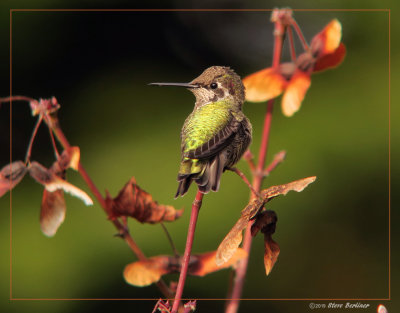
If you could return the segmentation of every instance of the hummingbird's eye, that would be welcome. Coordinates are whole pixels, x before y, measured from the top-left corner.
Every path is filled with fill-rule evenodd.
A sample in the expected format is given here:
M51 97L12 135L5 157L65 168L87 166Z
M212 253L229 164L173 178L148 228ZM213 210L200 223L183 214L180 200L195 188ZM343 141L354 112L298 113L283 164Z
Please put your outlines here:
M213 83L210 85L211 89L216 89L218 87L217 83Z

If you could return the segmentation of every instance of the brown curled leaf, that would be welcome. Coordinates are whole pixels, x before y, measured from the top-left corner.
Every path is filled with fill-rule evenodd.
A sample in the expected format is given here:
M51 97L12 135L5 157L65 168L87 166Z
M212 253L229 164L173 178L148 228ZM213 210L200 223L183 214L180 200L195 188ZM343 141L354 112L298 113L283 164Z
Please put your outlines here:
M66 207L63 190L57 190L53 192L50 192L46 189L44 189L41 207L40 220L41 230L46 236L51 237L55 235L59 227L63 222L65 218Z
M22 179L25 175L27 171L25 164L21 161L14 161L14 162L3 167L0 171L0 197L1 197L7 192L14 188Z
M249 202L249 203L242 211L239 219L223 240L217 249L216 264L220 265L229 260L234 254L242 241L242 232L250 220L254 219L268 201L280 195L285 195L292 190L299 192L303 191L309 184L315 181L316 176L312 176L285 184L281 185L273 186L261 192L262 199L255 199Z
M112 199L108 195L106 200L108 205L111 207L114 217L125 216L133 217L142 223L150 223L152 224L167 221L173 221L180 217L183 213L183 210L176 210L173 206L158 204L158 202L153 200L152 196L137 185L135 179L131 177L131 180L125 185L116 198Z
M232 257L236 252L239 246L242 241L242 231L247 225L249 218L243 215L241 217L226 236L219 246L217 250L215 261L216 265L220 266L225 263L232 258Z
M280 251L279 245L272 239L272 234L274 234L276 229L277 217L276 213L270 210L266 210L257 215L251 228L251 232L252 236L255 236L259 230L264 234L264 263L267 276L271 271L278 258Z
M37 162L32 162L28 168L30 175L39 183L43 185L49 192L53 192L61 189L70 194L80 199L87 205L92 205L93 201L91 199L85 192L73 185L69 183L57 175L53 174L52 170L49 170L42 165Z
M294 181L286 184L274 186L271 187L262 191L261 194L265 203L269 201L271 199L279 195L285 195L290 191L295 191L300 192L304 190L308 185L316 180L316 176L313 176L309 177Z
M272 239L271 235L268 235L264 234L264 246L265 250L264 255L264 262L266 274L268 276L276 262L279 255L280 251L279 245Z

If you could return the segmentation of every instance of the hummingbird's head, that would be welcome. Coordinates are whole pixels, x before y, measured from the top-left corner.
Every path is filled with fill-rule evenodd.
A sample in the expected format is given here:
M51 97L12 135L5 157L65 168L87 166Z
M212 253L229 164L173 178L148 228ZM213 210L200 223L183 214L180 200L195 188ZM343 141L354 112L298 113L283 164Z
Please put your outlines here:
M244 101L245 94L244 91L244 87L240 77L229 67L217 66L213 66L208 68L199 76L189 83L193 87L189 89L196 96L196 107L199 107L211 102L216 102L222 100L229 99L233 100L232 103L240 109Z
M231 100L232 104L235 108L240 109L244 101L245 96L244 89L245 89L240 77L229 67L217 66L213 66L208 68L199 76L189 83L153 83L149 85L170 86L178 86L187 88L196 96L196 108L200 107L209 103L225 100Z

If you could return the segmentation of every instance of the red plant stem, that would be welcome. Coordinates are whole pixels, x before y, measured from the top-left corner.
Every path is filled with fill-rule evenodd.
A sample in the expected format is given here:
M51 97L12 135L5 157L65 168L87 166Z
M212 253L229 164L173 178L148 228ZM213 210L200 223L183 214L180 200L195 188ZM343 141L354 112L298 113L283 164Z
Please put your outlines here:
M25 164L27 164L30 160L32 150L33 142L37 134L37 132L40 126L42 121L43 121L43 117L41 116L40 115L36 123L33 131L29 142L28 147L26 154L25 160Z
M305 51L308 51L310 49L304 36L299 26L295 20L293 18L291 24L294 29L296 32L300 40Z
M293 62L296 60L296 54L294 41L292 28L290 27L287 28L288 33L289 45L290 49L291 59Z
M34 99L29 97L23 96L10 96L8 97L0 98L0 103L6 102L17 101L28 101L26 102L37 101Z
M53 131L49 128L48 128L52 144L56 157L57 161L58 160L60 155L59 154L55 140L53 133Z
M179 253L176 247L168 230L162 221L160 224L164 232L171 247L175 257L177 258L179 257Z
M240 300L244 286L244 282L246 275L252 241L251 231L251 225L254 221L250 221L246 230L242 247L247 253L248 257L243 259L238 265L236 269L236 275L234 281L234 285L232 289L232 293L229 301L226 307L226 313L235 313L238 311ZM253 180L252 184L254 189L258 192L260 192L263 179L264 179L263 169L264 169L268 146L270 129L272 118L274 99L272 99L267 102L267 106L262 136L259 153L257 166L253 176ZM274 33L275 37L273 58L272 65L274 68L278 68L280 63L284 34L287 27L285 26L278 20L275 24ZM254 198L253 194L250 198Z
M110 219L110 220L118 230L127 244L137 257L142 261L147 260L147 258L136 243L129 233L124 225L122 225L118 219ZM112 216L109 208L105 200L87 172L79 161L78 170L80 174L108 216ZM58 120L53 118L47 117L45 120L48 125L52 130L65 150L71 147L68 141L59 125ZM165 297L169 298L173 298L173 293L161 278L157 283L158 287Z
M268 176L279 164L283 162L286 156L286 152L284 149L276 154L275 155L273 160L266 168L263 173L265 175L263 176Z
M199 211L201 207L202 201L204 194L198 190L192 205L190 220L189 224L185 250L183 257L181 270L177 287L177 289L171 313L177 313L182 296L187 274L190 258L194 237Z
M240 177L253 193L254 196L257 197L261 197L261 196L253 187L248 180L244 173L239 170L239 169L235 167L232 167L227 169L235 173Z

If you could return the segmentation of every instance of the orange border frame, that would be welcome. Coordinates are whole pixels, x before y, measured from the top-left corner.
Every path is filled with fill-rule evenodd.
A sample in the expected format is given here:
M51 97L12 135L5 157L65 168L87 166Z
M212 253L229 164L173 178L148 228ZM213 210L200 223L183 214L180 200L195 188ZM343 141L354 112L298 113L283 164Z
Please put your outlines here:
M379 298L375 299L371 298L366 299L350 298L335 299L331 298L283 298L251 299L237 299L241 301L391 301L391 170L391 158L390 154L391 148L391 123L390 119L391 107L391 56L390 52L391 46L391 9L292 9L293 11L302 12L388 12L388 76L389 106L388 131L389 149L388 170L389 168L388 209L389 216L388 225L388 243L389 247L388 258L388 298ZM15 12L130 12L128 11L137 12L269 12L273 9L10 9L10 91L10 96L12 96L12 13ZM9 298L10 301L124 301L147 300L154 301L159 298L147 298L143 299L137 298L13 298L12 293L12 190L10 190L10 281L9 285L10 289ZM12 101L10 101L10 163L12 163ZM225 301L228 299L222 298L217 298L205 299L199 298L198 300L212 300ZM188 298L183 298L184 301L193 300Z

